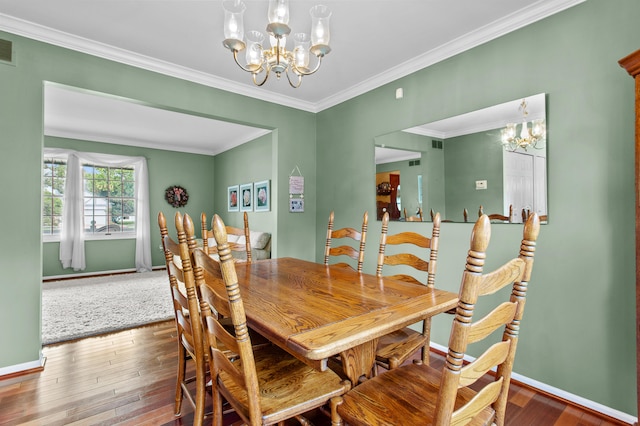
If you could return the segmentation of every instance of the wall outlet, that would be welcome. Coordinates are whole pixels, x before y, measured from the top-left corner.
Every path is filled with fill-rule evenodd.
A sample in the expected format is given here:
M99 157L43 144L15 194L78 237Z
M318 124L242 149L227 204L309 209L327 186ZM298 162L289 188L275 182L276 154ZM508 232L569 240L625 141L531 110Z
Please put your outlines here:
M487 180L477 180L479 181L475 181L476 189L477 190L482 190L487 189Z

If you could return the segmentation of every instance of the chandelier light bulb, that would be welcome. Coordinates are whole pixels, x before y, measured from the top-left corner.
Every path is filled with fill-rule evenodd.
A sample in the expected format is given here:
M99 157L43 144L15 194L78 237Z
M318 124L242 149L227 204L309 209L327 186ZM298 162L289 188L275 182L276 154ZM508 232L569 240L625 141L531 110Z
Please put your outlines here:
M242 40L244 34L243 15L246 8L244 3L241 1L233 0L223 1L223 6L225 13L224 33L225 39Z
M539 120L534 120L532 123L532 133L534 137L539 138L544 138L545 136L545 131L544 120L542 119L537 119Z
M321 45L329 45L330 37L330 33L329 29L330 25L331 12L325 5L316 5L309 11L312 19L311 42L312 46Z
M236 17L232 16L229 20L228 26L227 26L225 34L225 38L230 38L239 39L242 37L242 33L240 29L240 26Z
M247 41L246 61L248 65L259 66L262 62L262 44L264 40L264 35L256 30L248 32L246 37Z
M501 131L501 139L504 145L510 143L508 142L514 139L516 134L515 128L515 124L513 123L508 123L506 127Z
M274 23L289 24L289 0L270 0L269 3L268 15L268 19L269 23Z
M308 69L309 63L309 57L310 39L308 35L304 33L296 33L294 36L294 62L296 67L302 69Z

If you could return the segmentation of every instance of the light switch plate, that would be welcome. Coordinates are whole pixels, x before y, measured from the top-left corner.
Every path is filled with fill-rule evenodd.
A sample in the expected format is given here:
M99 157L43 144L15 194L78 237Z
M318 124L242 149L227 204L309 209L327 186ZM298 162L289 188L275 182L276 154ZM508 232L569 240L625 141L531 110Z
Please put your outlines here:
M476 189L476 190L480 190L487 189L487 180L477 180L479 181L475 181Z

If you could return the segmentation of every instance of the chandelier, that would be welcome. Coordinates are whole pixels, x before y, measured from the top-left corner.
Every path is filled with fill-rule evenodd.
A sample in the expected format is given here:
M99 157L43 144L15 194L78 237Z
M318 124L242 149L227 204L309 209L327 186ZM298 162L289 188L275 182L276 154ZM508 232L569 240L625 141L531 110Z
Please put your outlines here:
M237 65L243 70L252 74L254 84L261 86L266 82L272 70L278 79L284 73L293 89L299 87L302 81L302 77L316 72L320 67L322 58L330 52L329 41L330 37L329 24L331 13L327 6L317 5L310 9L312 24L310 36L305 33L295 33L293 37L294 47L292 51L286 49L287 37L291 31L289 25L289 0L269 0L267 33L270 39L271 48L265 48L263 44L265 37L260 31L250 31L246 33L246 42L243 41L244 33L243 15L245 10L245 3L239 0L229 0L222 3L225 11L224 33L225 39L222 44L231 51ZM246 49L245 66L238 60L238 53ZM314 67L310 69L310 54L315 55L317 59Z
M520 149L526 150L531 147L536 149L540 149L544 148L542 141L546 138L545 119L532 120L531 125L531 129L529 129L527 122L528 113L526 100L524 98L519 108L523 115L523 121L521 127L520 135L517 136L516 123L508 123L506 127L501 132L501 140L504 147L511 152ZM541 146L538 147L539 142Z

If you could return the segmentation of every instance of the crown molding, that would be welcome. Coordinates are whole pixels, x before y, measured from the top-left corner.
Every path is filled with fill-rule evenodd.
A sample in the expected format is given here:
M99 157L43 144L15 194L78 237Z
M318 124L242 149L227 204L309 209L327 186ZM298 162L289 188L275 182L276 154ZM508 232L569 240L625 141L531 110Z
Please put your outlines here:
M347 90L326 98L317 104L317 110L321 111L377 88L466 51L521 28L586 1L587 0L539 0L526 8L487 25L475 31L464 35L432 50L394 67L385 72L363 81Z
M218 89L310 112L318 112L315 104L290 97L263 90L257 87L243 84L161 60L122 49L64 32L6 15L0 13L0 30L28 38L124 64Z
M210 87L269 102L305 111L316 113L336 105L446 59L581 3L587 0L539 0L526 8L430 51L409 60L337 94L326 98L317 103L308 102L271 92L246 84L242 84L171 63L56 30L6 15L0 13L0 30L87 54L204 85Z

